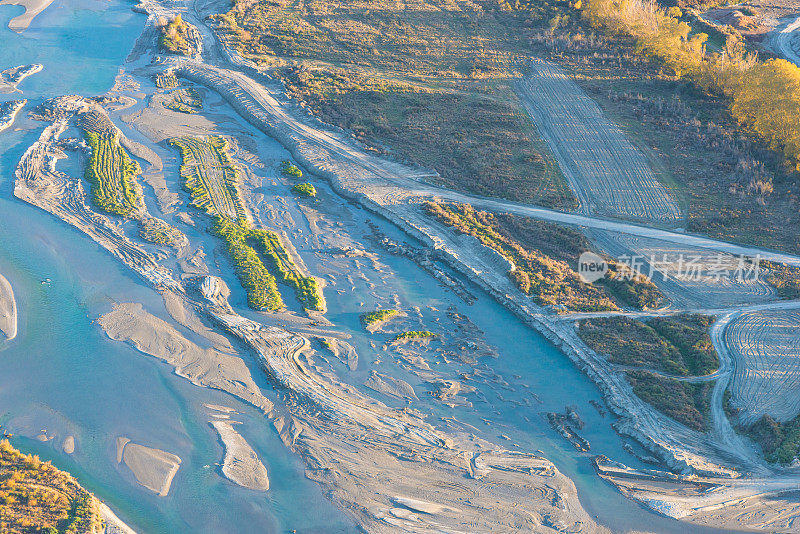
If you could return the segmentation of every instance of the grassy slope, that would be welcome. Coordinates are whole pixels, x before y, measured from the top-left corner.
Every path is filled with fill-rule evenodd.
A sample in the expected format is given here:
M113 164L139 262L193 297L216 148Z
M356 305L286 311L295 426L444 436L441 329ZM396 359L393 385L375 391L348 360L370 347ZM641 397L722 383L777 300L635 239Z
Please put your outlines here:
M100 518L95 507L94 498L68 474L57 469L48 462L41 462L38 457L22 454L11 446L8 441L2 440L0 444L0 532L11 534L46 533L68 533L72 534L100 532Z
M653 284L642 277L629 280L607 278L597 284L585 284L575 270L580 253L593 249L587 239L577 231L534 219L508 215L495 215L482 211L475 211L471 206L427 203L426 208L428 213L446 225L454 227L460 232L474 236L482 243L498 252L517 268L508 274L520 290L530 295L540 306L555 306L574 311L594 311L617 310L622 306L642 309L658 307L663 300L663 296ZM615 264L611 262L612 268L616 269Z
M523 37L488 8L497 9L497 4L455 0L388 2L384 0L361 0L345 3L306 0L298 2L237 1L229 14L218 18L227 30L227 43L240 49L246 57L276 67L291 91L307 102L324 120L352 130L362 141L382 152L387 146L396 156L439 171L443 184L471 192L533 202L566 209L576 204L548 150L538 139L529 117L525 114L510 87L509 78L518 75L528 53Z
M613 363L641 369L626 369L625 374L636 395L666 415L695 430L706 430L709 422L710 398L713 382L693 384L651 372L650 369L663 373L680 376L696 376L710 374L718 368L719 362L708 332L713 319L707 316L686 314L675 316L653 318L645 323L622 316L582 320L579 324L578 334L587 345L597 352L605 355Z

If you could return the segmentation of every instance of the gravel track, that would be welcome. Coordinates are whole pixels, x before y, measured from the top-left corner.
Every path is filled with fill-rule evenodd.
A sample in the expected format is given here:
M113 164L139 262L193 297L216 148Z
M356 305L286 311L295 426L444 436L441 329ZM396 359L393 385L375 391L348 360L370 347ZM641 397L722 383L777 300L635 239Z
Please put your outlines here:
M570 186L579 199L583 212L587 214L595 213L623 218L673 223L682 220L682 213L676 201L666 188L655 178L644 155L631 144L618 127L606 118L598 105L581 90L560 67L542 60L533 60L531 74L516 85L523 103L536 124L541 135L553 151Z
M790 22L779 30L777 30L773 40L773 44L777 52L800 67L800 16L797 19Z

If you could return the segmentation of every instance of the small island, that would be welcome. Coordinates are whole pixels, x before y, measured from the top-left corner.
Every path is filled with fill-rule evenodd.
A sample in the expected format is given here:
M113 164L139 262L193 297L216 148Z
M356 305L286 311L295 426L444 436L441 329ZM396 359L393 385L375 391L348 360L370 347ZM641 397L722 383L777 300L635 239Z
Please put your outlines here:
M317 193L315 187L311 184L307 182L294 185L291 189L292 191L300 196L312 198L316 196Z
M399 315L399 311L394 309L385 309L383 310L378 310L371 312L363 313L360 317L362 323L365 329L371 333L375 332L377 330L384 324L393 318Z

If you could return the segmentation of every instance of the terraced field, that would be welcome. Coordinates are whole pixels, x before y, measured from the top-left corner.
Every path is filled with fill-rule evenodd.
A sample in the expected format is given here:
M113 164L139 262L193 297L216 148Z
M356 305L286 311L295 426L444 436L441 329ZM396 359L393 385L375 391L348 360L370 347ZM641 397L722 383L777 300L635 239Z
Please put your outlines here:
M92 203L105 212L124 217L133 217L143 209L143 201L136 182L136 176L142 172L138 163L130 158L125 149L121 147L116 132L110 131L97 132L86 129L84 133L87 142L91 148L91 154L84 174L91 187Z
M780 422L791 420L800 413L800 311L769 310L745 313L729 325L725 332L725 342L734 361L734 372L730 387L732 405L739 409L740 422L745 425L752 423L765 414Z
M192 195L193 205L211 215L218 215L233 220L247 217L238 188L239 174L228 153L228 144L222 137L181 137L172 139L168 142L180 151L182 158L180 170L184 185Z
M644 155L631 144L618 127L608 120L597 105L557 65L541 60L532 62L532 73L518 84L518 92L540 133L552 150L573 191L579 199L584 212L633 219L672 223L682 219L681 209L673 196L654 176Z

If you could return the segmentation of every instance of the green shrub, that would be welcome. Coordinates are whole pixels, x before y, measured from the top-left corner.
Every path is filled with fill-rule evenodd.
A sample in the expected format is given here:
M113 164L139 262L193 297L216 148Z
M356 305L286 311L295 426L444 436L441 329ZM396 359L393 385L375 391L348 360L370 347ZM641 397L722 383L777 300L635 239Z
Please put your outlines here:
M436 337L439 335L429 331L408 331L396 335L393 341L398 341L418 339L426 339Z
M368 312L361 315L361 320L364 325L369 326L381 322L385 321L399 314L398 310L392 309L386 309L384 310L377 310L372 312Z
M644 370L630 370L625 372L627 379L631 384L636 395L662 413L692 429L699 431L707 430L710 410L710 396L713 389L713 382L694 384L680 381L676 379L660 376Z
M302 196L309 197L316 197L316 190L312 184L306 182L304 183L297 184L292 187L292 191Z
M303 175L302 171L298 167L287 160L281 163L281 171L285 176L290 177L297 178L301 178Z

